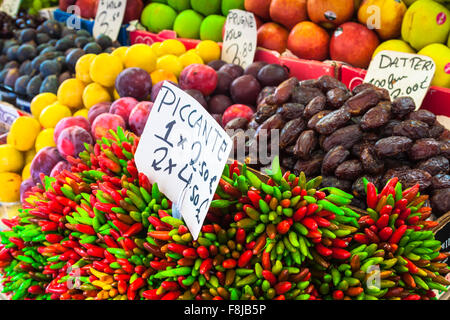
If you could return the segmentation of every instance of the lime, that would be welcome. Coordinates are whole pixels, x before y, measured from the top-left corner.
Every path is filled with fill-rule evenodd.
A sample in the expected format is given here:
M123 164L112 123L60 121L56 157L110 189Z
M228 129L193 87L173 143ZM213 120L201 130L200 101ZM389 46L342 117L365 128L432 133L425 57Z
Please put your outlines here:
M199 39L200 33L200 27L203 20L203 16L193 10L185 10L178 15L174 23L173 29L177 34L177 36L184 38Z
M222 16L216 15L211 15L207 17L203 20L203 21L200 28L200 39L203 40L212 40L217 42L221 42L222 40L222 30L224 25L226 21L226 18Z
M207 16L220 13L221 1L222 0L191 0L191 7L196 11L204 15L205 16Z
M184 10L190 9L190 0L167 0L167 4L174 9L179 12L183 11Z
M151 3L146 6L142 12L141 17L141 23L151 32L158 33L163 30L168 30L172 29L173 24L176 17L176 12L174 9L167 5L159 3Z

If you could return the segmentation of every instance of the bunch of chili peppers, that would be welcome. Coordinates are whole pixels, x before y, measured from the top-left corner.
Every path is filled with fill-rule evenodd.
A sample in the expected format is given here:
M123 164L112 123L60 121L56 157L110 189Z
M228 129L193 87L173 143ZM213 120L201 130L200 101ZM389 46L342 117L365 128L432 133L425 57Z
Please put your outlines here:
M436 224L426 220L432 212L426 205L427 197L419 194L417 186L403 191L397 179L392 179L379 194L371 183L366 183L368 209L366 213L355 212L348 206L353 196L335 188L320 188L321 177L307 181L304 175L283 174L276 159L267 181L263 181L244 165L240 169L236 162L226 166L198 239L194 241L183 221L171 216L171 203L145 175L138 173L133 157L140 138L119 129L81 152L78 159L69 158L73 170L63 172L55 178L41 177L43 184L34 187L15 218L3 221L10 229L0 233L0 270L3 277L3 292L10 293L12 299L77 299L98 300L109 299L124 300L147 299L223 299L227 300L288 299L304 300L327 299L434 299L433 289L443 290L448 283L443 276L450 270L442 261L448 256L439 252L440 242L435 240L431 230Z

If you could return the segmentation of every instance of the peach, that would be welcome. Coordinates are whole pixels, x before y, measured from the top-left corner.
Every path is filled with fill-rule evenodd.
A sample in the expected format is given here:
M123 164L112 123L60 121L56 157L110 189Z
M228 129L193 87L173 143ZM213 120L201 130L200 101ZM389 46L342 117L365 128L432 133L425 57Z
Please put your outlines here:
M78 126L88 131L88 132L92 129L88 120L82 116L76 116L74 117L68 117L61 119L55 127L54 134L54 139L55 143L56 143L61 132L65 129L69 127L76 126Z
M264 24L258 29L257 34L257 42L258 46L268 49L278 51L281 55L286 49L287 45L287 41L289 33L285 28L276 23L272 22L269 22Z
M141 101L143 102L140 102L135 106L130 114L129 119L129 124L130 130L134 133L140 137L142 133L147 122L148 117L153 106L153 102L145 101Z
M122 117L126 124L128 124L128 122L129 116L133 108L138 104L137 100L131 97L124 97L117 100L112 103L109 111L110 113L118 115Z
M245 10L253 13L261 18L265 20L267 20L271 17L269 15L269 11L270 5L272 0L245 0L244 4Z
M273 21L281 24L290 30L298 23L307 20L306 0L272 0L270 7L270 16Z
M335 28L341 24L348 21L352 18L355 8L354 4L354 0L307 0L307 12L310 20L320 25L325 28L330 29Z
M314 60L325 60L328 56L328 51L330 38L327 32L317 24L309 21L304 21L297 24L291 31L288 38L287 46L289 50L300 58Z
M108 134L108 131L111 129L115 131L119 126L125 129L126 125L124 119L120 116L115 114L105 113L99 115L94 121L92 125L92 134L95 139L100 139Z
M330 53L331 59L348 63L355 67L366 68L369 66L373 53L379 44L379 40L375 32L371 31L365 26L361 24L353 22L347 22L338 27L335 31L330 42Z

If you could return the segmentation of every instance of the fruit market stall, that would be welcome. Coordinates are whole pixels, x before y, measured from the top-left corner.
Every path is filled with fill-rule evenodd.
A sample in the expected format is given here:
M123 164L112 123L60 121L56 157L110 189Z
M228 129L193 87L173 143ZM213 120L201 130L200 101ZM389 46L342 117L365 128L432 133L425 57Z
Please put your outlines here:
M116 27L129 36L131 46L104 34L93 36L98 10L96 1L61 1L53 19L39 18L22 10L17 19L1 14L6 26L0 40L2 136L0 147L0 261L1 291L4 299L71 300L446 300L449 280L450 161L449 91L446 72L444 43L450 32L445 5L429 0L410 3L383 1L297 1L291 0L239 1L127 1ZM433 66L421 100L412 93L393 97L389 87L364 82L370 60L402 35L401 48L413 48ZM418 38L413 13L417 10L439 17L430 39ZM372 5L393 12L395 17L373 31L366 27L371 17L364 15ZM69 22L74 16L66 12L72 4L81 8L80 16L91 24L85 29L73 29ZM238 50L232 59L225 55L232 29L251 59ZM126 31L122 24L138 19L147 30ZM252 18L244 23L228 24L227 14ZM411 77L418 77L417 70L409 70ZM251 28L251 34L243 29L246 22ZM368 281L377 277L379 284Z

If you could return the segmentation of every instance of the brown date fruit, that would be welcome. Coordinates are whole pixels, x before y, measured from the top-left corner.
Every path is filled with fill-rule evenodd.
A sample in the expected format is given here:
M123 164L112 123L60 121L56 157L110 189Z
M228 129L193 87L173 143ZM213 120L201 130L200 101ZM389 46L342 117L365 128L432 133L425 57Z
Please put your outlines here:
M254 115L255 122L262 123L270 117L276 113L278 107L276 106L278 105L271 104L267 104L263 103L265 104L260 105Z
M378 189L379 187L382 176L378 175L376 176L364 175L355 180L355 181L352 186L352 192L355 196L360 198L364 198L366 194L365 189L365 185L363 179L364 178L375 185Z
M254 118L252 119L251 119L247 126L248 129L256 130L259 126L260 125Z
M283 156L281 159L281 165L287 169L287 170L291 170L295 165L297 161L297 159L295 157L291 156Z
M306 105L306 106L303 113L303 117L306 119L310 119L312 116L321 111L324 110L326 103L326 98L323 96L318 96L314 98Z
M394 120L391 120L384 126L379 130L381 138L382 137L388 137L393 135L393 128L399 124L401 123L401 121L393 119Z
M294 89L294 91L292 95L292 102L299 103L305 105L306 105L313 99L318 96L325 96L320 89L315 88L313 87L299 86Z
M316 131L321 134L328 135L332 133L346 124L351 118L351 114L344 108L339 109L334 111L328 114L318 121L315 127Z
M347 87L342 82L335 78L331 76L327 75L323 75L317 79L317 87L321 89L324 92L328 92L328 91L333 89L338 88L342 90L348 91Z
M372 108L365 113L360 121L360 125L363 130L370 130L381 127L386 124L390 120L391 112L391 108L389 104L379 103L378 105Z
M450 140L445 140L447 141L441 141L440 152L442 155L448 159L450 159Z
M416 168L419 169L423 170L434 176L440 173L448 173L449 171L450 166L449 164L449 160L443 156L436 156L438 157L433 157L422 161L417 164Z
M344 191L350 191L352 186L351 182L347 180L343 180L339 179L334 176L323 176L322 179L322 186L325 187L333 187L338 188Z
M257 139L264 135L268 137L271 135L271 130L281 129L284 125L285 123L281 116L279 114L275 114L269 118L262 123L256 130L255 134L255 138Z
M319 88L318 81L317 79L306 79L308 80L303 80L299 81L299 85L301 86L312 87Z
M275 92L276 88L275 86L267 86L262 89L258 95L256 102L257 105L260 105L263 101L264 100L269 96Z
M353 181L354 180L358 178L363 172L363 167L360 161L358 160L347 160L342 163L336 168L335 172L335 176L340 179Z
M312 155L310 160L298 160L295 165L293 171L296 174L300 174L300 172L304 172L307 177L311 177L315 176L320 173L321 165L324 155L320 152L316 152Z
M280 148L283 149L295 142L299 136L301 132L305 129L306 125L306 124L302 118L298 118L289 121L285 125L281 131L280 136Z
M437 121L429 130L429 137L432 138L438 139L445 130L445 127L439 123Z
M413 141L407 137L397 136L392 136L386 138L380 139L375 145L375 150L379 158L388 157L394 156L402 152L408 151L412 147Z
M306 160L310 159L311 153L315 148L317 144L318 140L316 134L313 130L306 130L301 133L297 140L295 144L294 151L294 155L295 155L301 159Z
M436 115L433 113L429 111L424 109L419 109L421 110L414 111L410 113L409 112L408 119L413 120L421 121L429 125L430 126L434 125L436 121Z
M294 152L295 144L291 144L293 145L290 145L283 150L283 151L289 155L294 155Z
M365 171L369 173L374 175L382 173L384 169L384 163L375 155L374 148L370 146L371 147L367 146L361 150L360 159L361 162Z
M364 114L367 110L375 106L379 103L380 99L378 92L374 89L366 89L355 95L346 101L344 105L348 112L355 116Z
M369 142L365 141L361 141L361 142L355 144L351 146L351 153L354 157L359 158L363 149L367 146L373 148L373 144Z
M393 101L392 106L392 112L396 117L401 119L407 115L415 110L416 106L414 100L410 97L398 97Z
M357 86L352 90L352 94L355 95L367 89L372 89L376 90L380 98L380 100L385 101L390 101L390 97L389 92L387 89L377 87L372 84L368 83L363 83Z
M315 127L318 121L328 114L332 112L331 110L325 110L321 111L312 116L309 120L307 126L310 129L315 129Z
M298 79L294 77L292 77L283 82L276 88L275 92L266 98L266 103L271 104L281 104L286 102L290 99L295 87L299 86L298 85Z
M225 126L224 129L227 130L231 130L244 129L247 127L248 121L246 118L239 117L229 121Z
M350 156L350 152L346 149L340 145L337 146L332 148L325 156L323 160L322 167L322 174L325 175L333 175L336 168Z
M334 146L340 145L347 149L349 149L355 144L359 142L362 138L363 133L358 125L351 125L337 130L332 134L326 137L323 143L323 149L327 152L331 150Z
M439 140L443 141L450 140L450 130L446 129L441 133L440 137L439 135Z
M437 190L434 194L431 199L432 209L433 207L433 213L443 214L449 211L450 211L450 188L446 188L446 189Z
M345 90L340 88L335 88L328 91L327 90L326 97L328 105L335 109L337 109L341 107L351 96L350 92L346 89Z
M394 177L398 177L398 178L404 189L412 187L416 184L420 184L420 190L422 191L426 189L431 185L431 181L432 177L428 172L422 170L416 169L411 169L407 168L403 169L397 168L399 169L391 169L387 171L383 177L382 184L384 185L388 181Z
M295 103L286 103L277 109L277 113L280 114L285 121L291 120L302 116L305 106L301 104Z
M420 139L416 141L414 143L409 151L409 155L412 160L418 160L427 159L431 157L433 157L440 154L440 150L441 142L437 141L434 139L428 138L424 138L426 139Z
M393 135L400 136L404 136L414 140L416 139L427 138L429 135L429 128L427 124L421 121L415 120L405 120L393 128Z
M433 176L431 180L432 188L435 189L439 189L450 188L450 175L446 174L439 174L434 176Z

